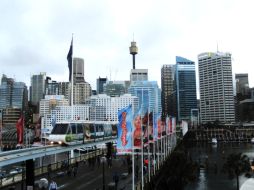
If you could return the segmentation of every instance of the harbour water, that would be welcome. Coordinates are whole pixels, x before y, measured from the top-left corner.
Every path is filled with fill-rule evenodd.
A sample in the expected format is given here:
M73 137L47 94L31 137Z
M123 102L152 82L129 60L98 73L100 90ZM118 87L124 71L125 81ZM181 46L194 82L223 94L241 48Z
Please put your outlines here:
M194 143L196 144L189 145L188 149L192 159L197 161L204 167L200 169L199 179L196 181L191 183L186 186L185 190L218 190L222 189L229 190L236 190L236 178L230 179L229 180L228 175L222 172L222 167L225 162L228 155L232 153L242 153L248 156L250 160L254 160L254 145L250 143L220 143L216 144L198 143ZM240 187L244 182L247 178L243 174L240 178Z

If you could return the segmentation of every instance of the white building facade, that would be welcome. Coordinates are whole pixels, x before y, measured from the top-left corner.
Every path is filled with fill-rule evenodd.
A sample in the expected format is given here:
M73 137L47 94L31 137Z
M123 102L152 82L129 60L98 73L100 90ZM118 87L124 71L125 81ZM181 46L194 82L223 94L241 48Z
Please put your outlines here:
M231 53L221 53L223 52L212 53L208 53L203 53L198 56L199 77L200 91L200 115L201 123L213 122L217 120L224 123L236 121L235 120L234 97L233 92L232 65L231 67Z

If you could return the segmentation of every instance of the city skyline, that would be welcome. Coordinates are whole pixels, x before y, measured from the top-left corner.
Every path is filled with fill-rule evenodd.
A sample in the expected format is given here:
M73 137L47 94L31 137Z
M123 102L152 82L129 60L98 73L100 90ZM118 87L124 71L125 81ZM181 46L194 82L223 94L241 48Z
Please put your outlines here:
M132 65L132 57L129 53L130 42L134 39L137 43L139 51L136 57L136 69L149 69L149 80L157 81L160 86L160 71L163 64L174 64L176 56L182 56L194 61L197 69L197 55L204 52L216 52L218 46L219 51L232 53L232 61L233 73L248 73L250 87L254 87L254 76L251 72L251 48L254 40L252 36L253 28L250 24L254 15L251 9L253 3L249 1L242 2L237 0L233 1L209 1L195 0L190 2L186 0L176 2L172 1L148 1L130 1L126 2L110 1L98 1L94 2L86 1L32 1L26 0L22 1L0 1L1 16L0 20L3 26L0 30L0 75L5 74L17 81L24 82L30 87L30 77L45 71L53 80L62 81L68 81L68 65L66 57L70 46L72 33L74 33L74 57L84 58L85 66L84 76L86 81L92 85L92 89L96 89L96 78L101 77L107 77L112 80L129 80L129 76Z

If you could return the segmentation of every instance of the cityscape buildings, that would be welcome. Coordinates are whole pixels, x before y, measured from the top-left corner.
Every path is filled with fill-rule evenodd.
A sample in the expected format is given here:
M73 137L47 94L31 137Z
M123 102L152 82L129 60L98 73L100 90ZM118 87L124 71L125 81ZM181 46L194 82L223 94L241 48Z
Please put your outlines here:
M104 93L111 97L115 97L120 96L127 93L128 92L128 88L130 85L130 81L108 81L104 86Z
M73 60L73 78L74 84L79 83L85 82L84 77L84 59L80 58L78 58L74 57Z
M202 53L198 55L199 80L200 88L200 112L201 122L204 123L217 121L225 123L230 122L234 122L235 120L234 98L233 91L232 73L231 62L231 54L229 53L215 52L217 53L206 52L208 53Z

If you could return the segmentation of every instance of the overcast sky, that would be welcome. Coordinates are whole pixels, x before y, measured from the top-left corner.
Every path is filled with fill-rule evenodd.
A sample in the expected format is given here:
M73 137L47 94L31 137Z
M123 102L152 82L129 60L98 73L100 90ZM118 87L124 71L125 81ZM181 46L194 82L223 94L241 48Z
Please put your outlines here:
M160 71L163 64L175 64L175 56L182 56L195 62L197 67L197 55L208 51L217 52L217 43L219 51L232 53L232 59L233 73L249 73L249 86L254 87L253 59L254 29L254 0L156 0L152 1L146 0L67 0L0 0L0 75L5 74L9 77L15 78L17 82L21 81L30 86L30 76L45 71L53 80L62 81L68 81L68 66L66 57L70 46L72 33L74 33L74 56L85 59L85 80L91 84L93 89L96 89L96 77L107 77L112 80L129 80L129 74L132 67L132 58L129 52L130 43L133 39L133 35L139 49L136 59L136 68L148 69L149 75L149 80L156 80L160 86Z

